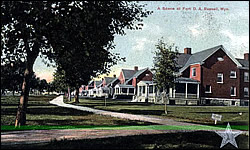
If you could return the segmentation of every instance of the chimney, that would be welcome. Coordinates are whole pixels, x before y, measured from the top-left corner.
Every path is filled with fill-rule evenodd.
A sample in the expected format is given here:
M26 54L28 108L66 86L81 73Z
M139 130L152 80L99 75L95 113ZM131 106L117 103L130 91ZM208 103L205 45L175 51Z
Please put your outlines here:
M249 53L244 53L244 59L248 61L249 61Z
M138 71L138 66L135 66L134 69L136 71Z
M113 77L116 78L116 75L114 73Z
M184 48L184 53L187 54L191 54L191 48Z

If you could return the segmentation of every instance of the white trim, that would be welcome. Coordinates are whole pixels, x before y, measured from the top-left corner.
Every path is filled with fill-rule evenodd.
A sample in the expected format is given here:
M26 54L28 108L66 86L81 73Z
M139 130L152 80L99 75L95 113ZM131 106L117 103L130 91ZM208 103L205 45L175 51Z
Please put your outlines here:
M206 91L206 87L205 89L205 93L211 94L212 92L212 91L211 87L212 89L211 85L207 85L205 86L210 86L209 91Z
M222 84L223 83L223 73L217 73L217 81L218 79L218 75L221 74L222 76L221 75L222 81L221 82L217 82L219 81L216 82Z
M207 59L220 49L225 52L228 57L235 63L238 68L242 67L242 66L234 57L229 51L225 49L223 45L222 44L219 48L209 55L207 56L209 57L207 57L203 60L201 62L195 63L194 64L198 64L202 65L206 59ZM193 65L193 64L190 64L184 68L181 68L179 72L183 72L185 70L190 66ZM206 48L205 50L207 50Z
M230 89L230 96L236 96L237 95L236 92L236 87L234 86L233 85ZM232 87L234 91L234 95L231 94L231 93Z
M221 98L210 98L204 97L206 98L203 97L201 98L212 100L219 100L232 101L240 101L240 99L235 99Z
M192 71L191 72L192 77L196 77L196 70L198 69L196 67L191 68ZM194 75L194 72L195 72L195 75ZM195 71L194 71L195 70Z
M229 51L225 49L223 45L220 46L222 47L220 47L216 50L203 60L202 59L203 62L211 56L220 49L222 49L222 51L224 51L229 58L238 66L236 67L242 67L242 66L234 57Z
M248 87L244 87L243 90L243 96L245 97L249 97L249 88ZM245 95L245 89L247 89L247 91L248 95Z
M249 76L249 72L244 71L244 80L243 78L244 82L249 82ZM248 80L245 80L245 74L247 74L248 76Z
M237 77L237 72L233 70L231 70L230 73L230 79L236 79ZM233 72L235 73L235 76L231 76L232 71Z

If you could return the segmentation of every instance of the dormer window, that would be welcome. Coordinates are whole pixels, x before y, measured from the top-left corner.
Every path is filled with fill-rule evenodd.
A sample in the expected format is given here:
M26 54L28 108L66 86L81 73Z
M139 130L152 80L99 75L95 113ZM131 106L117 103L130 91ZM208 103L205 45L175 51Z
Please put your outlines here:
M219 61L223 61L225 60L221 57L218 57L217 60Z

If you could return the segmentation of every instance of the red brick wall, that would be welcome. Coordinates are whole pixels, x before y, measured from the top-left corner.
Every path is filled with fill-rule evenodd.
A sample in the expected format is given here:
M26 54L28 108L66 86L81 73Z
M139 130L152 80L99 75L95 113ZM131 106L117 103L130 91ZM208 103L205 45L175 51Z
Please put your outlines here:
M188 68L182 72L182 77L186 77L189 78L190 76L190 67L186 67Z
M189 78L195 79L196 80L201 81L201 77L200 79L201 75L201 71L200 73L201 68L200 64L193 64L195 65L191 65L190 68L190 74ZM192 68L196 68L196 76L192 76Z
M102 84L103 87L105 87L106 83L105 79L103 79Z
M135 88L137 84L137 83L141 81L152 81L152 79L153 75L151 71L148 70L146 71L139 76L138 77L137 79L134 78L132 82L132 84ZM148 76L145 75L148 74Z
M202 66L201 71L201 95L202 97L221 98L237 99L240 98L240 77L239 79L240 72L236 65L222 50L218 50L218 51L208 58ZM223 83L217 83L217 73L223 73ZM230 90L232 86L236 86L236 96L231 96L230 94ZM212 91L212 93L210 94L205 93L205 89L206 85L211 85ZM238 78L234 79L230 78L230 71L236 71L236 77ZM223 61L218 61L217 58L221 57L225 60Z
M248 72L249 74L249 70L243 69L245 70L241 69L240 72L240 86L241 84L240 89L240 97L243 99L248 99L249 101L249 97L244 97L244 87L248 87L249 90L249 82L244 82L244 72Z
M119 79L121 84L125 83L125 81L122 71L121 71L119 76L118 79Z

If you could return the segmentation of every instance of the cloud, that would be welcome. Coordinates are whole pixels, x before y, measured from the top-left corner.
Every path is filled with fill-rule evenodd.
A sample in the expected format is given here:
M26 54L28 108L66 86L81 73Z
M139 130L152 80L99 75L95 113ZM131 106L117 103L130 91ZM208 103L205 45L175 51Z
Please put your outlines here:
M136 52L140 52L145 51L148 44L152 44L154 42L150 40L145 37L141 37L143 38L136 38L133 47L132 45L132 50Z
M193 37L197 37L198 36L206 33L207 31L204 27L203 25L203 27L200 25L196 25L198 24L188 27L188 29L191 33Z
M232 45L235 46L244 46L249 47L249 36L247 35L242 35L238 36L233 34L228 30L223 30L219 32L221 33L230 39Z

